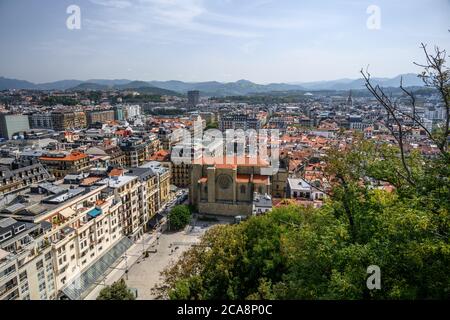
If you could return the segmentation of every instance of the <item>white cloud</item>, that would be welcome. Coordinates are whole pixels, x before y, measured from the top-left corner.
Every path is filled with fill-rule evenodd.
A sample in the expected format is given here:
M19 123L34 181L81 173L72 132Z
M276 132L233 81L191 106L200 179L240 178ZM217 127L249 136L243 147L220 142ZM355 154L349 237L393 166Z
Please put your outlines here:
M118 20L109 20L105 21L101 20L85 19L84 22L88 28L92 30L104 32L121 33L136 33L145 31L145 25L138 22L133 22Z
M121 9L127 8L132 6L132 4L130 1L124 0L90 0L92 3L103 6L108 7L116 8Z

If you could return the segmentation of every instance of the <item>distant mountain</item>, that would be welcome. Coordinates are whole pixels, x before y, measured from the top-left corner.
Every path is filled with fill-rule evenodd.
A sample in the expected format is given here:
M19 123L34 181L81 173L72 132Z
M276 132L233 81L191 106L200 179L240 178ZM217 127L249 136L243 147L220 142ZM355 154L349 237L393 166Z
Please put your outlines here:
M213 96L240 95L244 95L260 93L267 93L273 91L279 91L300 90L305 89L298 85L277 83L265 85L256 84L247 80L240 80L235 82L223 83L215 81L192 83L177 81L171 80L173 81L151 81L150 84L160 88L176 91L185 94L187 91L196 90L200 91L202 95Z
M300 83L273 83L264 85L251 82L247 80L241 80L234 82L223 83L214 81L192 83L173 80L169 81L135 81L124 79L106 80L108 79L92 79L87 81L73 80L65 80L40 84L36 84L26 81L0 77L0 90L15 89L58 90L106 90L110 89L121 90L127 90L131 89L144 92L150 94L160 94L164 95L179 94L185 94L189 91L194 90L199 90L202 96L233 96L257 94L266 94L274 92L307 91L332 90L338 91L345 90L353 90L364 89L364 79L341 79L329 81L324 81ZM375 85L379 85L383 87L398 87L402 76L405 87L413 87L423 86L423 81L414 74L410 73L391 78L373 78L372 80Z
M40 84L35 85L37 90L66 90L74 87L79 85L84 82L83 81L75 80L63 80L59 81Z
M157 95L176 96L181 96L182 94L178 92L155 87L151 86L146 86L148 87L140 87L132 89L142 94L153 95Z
M5 77L0 77L0 90L20 89L35 89L35 84L32 83L27 81L22 80L3 78Z
M349 79L342 79L330 81L324 81L304 83L299 84L308 90L354 90L361 89L365 88L364 83L364 79L360 78L355 80ZM403 78L403 86L408 87L424 86L423 82L416 74L410 73L397 76L393 78L372 78L373 84L378 85L382 87L399 87L402 76Z
M148 82L142 81L133 81L128 83L119 85L115 85L114 88L119 90L136 89L141 88L152 87Z
M112 87L113 86L120 85L124 85L129 83L133 81L126 79L115 79L111 80L101 79L91 79L89 80L83 82L85 82L94 83Z
M97 84L97 83L84 82L72 88L69 88L70 91L97 91L106 90L110 89L110 87L106 85Z

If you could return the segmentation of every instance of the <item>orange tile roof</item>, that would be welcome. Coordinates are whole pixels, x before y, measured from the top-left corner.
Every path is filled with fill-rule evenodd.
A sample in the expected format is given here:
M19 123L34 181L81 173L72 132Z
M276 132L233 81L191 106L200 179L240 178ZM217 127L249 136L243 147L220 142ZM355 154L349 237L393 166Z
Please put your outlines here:
M166 150L159 150L150 157L149 160L154 161L168 161L170 158L170 153Z
M83 159L89 157L85 154L80 152L72 152L72 153L67 155L64 157L48 157L44 156L39 158L39 160L44 161L75 161Z
M238 167L234 164L215 164L215 167L218 169L234 169Z
M269 184L269 180L270 181L268 176L256 175L254 175L253 178L253 183L260 184Z
M102 179L98 177L89 177L82 180L82 181L80 185L83 186L88 186L92 185L96 182Z
M117 176L122 176L123 174L123 169L117 168L113 168L109 174L110 177Z
M239 183L249 183L250 181L250 175L237 175L237 180L235 180Z
M223 156L225 157L203 157L198 159L194 159L193 164L201 164L206 165L204 164L214 165L218 168L233 168L237 166L241 166L242 167L247 166L253 167L251 166L260 167L268 167L269 163L265 160L258 157L252 157L252 158L245 156L239 157L235 156L233 157L229 157Z

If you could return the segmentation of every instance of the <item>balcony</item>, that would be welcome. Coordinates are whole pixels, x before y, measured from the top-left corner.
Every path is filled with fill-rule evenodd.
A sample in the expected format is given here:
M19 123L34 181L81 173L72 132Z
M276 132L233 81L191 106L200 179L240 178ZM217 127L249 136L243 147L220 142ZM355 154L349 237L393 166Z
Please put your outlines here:
M17 288L17 280L15 281L13 281L13 283L8 284L1 287L0 288L0 297L4 296L5 295L14 289Z

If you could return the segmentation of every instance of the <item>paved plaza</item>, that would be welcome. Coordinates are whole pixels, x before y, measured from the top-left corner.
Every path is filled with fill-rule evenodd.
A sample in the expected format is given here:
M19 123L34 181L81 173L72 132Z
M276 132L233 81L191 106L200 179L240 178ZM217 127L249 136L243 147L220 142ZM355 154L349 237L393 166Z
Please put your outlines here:
M126 282L129 288L137 289L138 293L138 300L160 299L152 293L152 289L157 285L162 285L162 279L160 273L168 266L179 259L183 252L187 251L192 245L199 242L202 234L213 225L213 223L197 222L194 227L190 226L185 230L177 233L164 233L159 236L159 240L149 247L150 251L156 250L155 254L151 252L149 257L144 259L139 259L130 269L127 277L125 276Z

